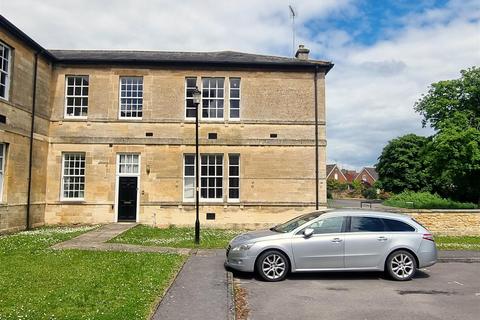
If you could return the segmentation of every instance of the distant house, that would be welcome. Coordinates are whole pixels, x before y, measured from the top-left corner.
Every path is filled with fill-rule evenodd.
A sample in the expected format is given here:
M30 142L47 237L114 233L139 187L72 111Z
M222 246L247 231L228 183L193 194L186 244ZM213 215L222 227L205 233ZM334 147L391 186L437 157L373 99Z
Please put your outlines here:
M352 183L354 181L358 174L358 172L354 170L350 170L342 169L342 172L344 176L345 176L348 183Z
M328 164L327 167L327 180L334 181L336 181L340 183L344 183L348 182L347 178L346 177L336 164Z
M374 184L378 179L378 174L375 169L376 168L370 167L364 167L358 174L355 178L355 181L358 181L364 184L371 186L375 185Z

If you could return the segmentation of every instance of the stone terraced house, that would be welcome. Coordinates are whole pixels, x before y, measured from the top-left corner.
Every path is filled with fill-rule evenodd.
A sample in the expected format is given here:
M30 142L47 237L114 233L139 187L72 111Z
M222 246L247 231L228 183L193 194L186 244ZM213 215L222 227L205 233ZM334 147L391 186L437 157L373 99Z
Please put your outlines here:
M0 15L0 232L13 231L45 224L98 223L133 221L160 226L172 224L193 225L195 218L195 108L191 93L196 86L203 93L200 107L200 223L219 226L233 225L254 226L277 222L326 205L325 78L333 63L308 59L309 50L301 46L294 59L227 51L214 52L46 50L7 20Z

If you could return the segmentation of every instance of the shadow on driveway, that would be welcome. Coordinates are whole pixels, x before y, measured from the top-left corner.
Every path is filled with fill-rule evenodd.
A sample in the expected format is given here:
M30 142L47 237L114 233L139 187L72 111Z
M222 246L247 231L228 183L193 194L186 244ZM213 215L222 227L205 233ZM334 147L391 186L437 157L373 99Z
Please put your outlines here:
M377 280L381 279L396 282L398 282L391 279L383 272L374 271L368 272L335 272L325 271L323 272L311 272L291 273L287 276L286 280L292 281L311 280L363 280ZM258 274L254 273L241 272L239 271L231 270L235 278L242 280L255 280L265 282ZM431 277L429 274L421 270L417 270L414 279L423 279Z

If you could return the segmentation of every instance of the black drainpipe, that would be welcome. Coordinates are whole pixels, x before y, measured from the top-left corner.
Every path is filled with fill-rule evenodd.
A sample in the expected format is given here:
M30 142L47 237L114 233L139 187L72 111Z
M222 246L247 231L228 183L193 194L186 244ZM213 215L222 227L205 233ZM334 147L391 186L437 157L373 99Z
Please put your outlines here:
M319 199L318 195L319 191L319 167L318 163L319 159L318 146L318 88L317 84L318 74L318 66L315 66L314 87L315 94L314 98L315 108L315 194L316 210L320 209L319 208Z
M36 52L35 54L34 67L33 85L32 108L31 125L30 136L29 157L28 174L28 187L27 196L26 219L26 229L28 230L31 228L30 223L30 217L31 195L32 176L33 156L33 146L34 130L35 120L36 98L37 76L37 72L38 58L39 52Z

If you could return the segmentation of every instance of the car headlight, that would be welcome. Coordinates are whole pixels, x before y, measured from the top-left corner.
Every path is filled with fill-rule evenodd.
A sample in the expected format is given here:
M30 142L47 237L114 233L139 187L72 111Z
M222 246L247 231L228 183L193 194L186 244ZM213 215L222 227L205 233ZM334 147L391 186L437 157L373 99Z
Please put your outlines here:
M253 243L249 243L251 244L244 244L233 247L231 250L235 252L236 251L246 251L250 249L253 245Z

